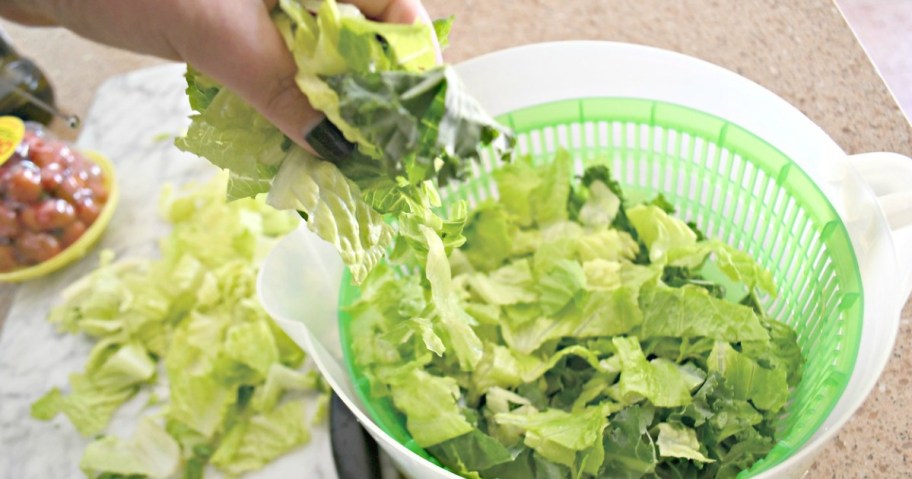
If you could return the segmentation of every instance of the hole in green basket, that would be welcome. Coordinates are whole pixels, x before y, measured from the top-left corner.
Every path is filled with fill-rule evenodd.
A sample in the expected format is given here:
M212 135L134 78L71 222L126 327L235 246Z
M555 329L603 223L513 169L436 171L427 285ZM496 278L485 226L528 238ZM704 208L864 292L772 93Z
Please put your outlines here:
M788 407L780 420L778 441L768 455L737 477L750 477L782 463L810 439L831 412L849 383L859 349L864 298L857 261L845 226L820 189L802 169L773 146L740 127L715 116L675 104L632 98L583 98L537 105L503 115L498 120L512 127L519 138L520 153L526 147L536 165L551 159L549 148L560 144L571 152L578 168L605 162L623 186L633 192L663 193L687 220L692 220L715 237L746 250L772 272L781 292L778 298L760 298L771 315L797 328L802 353L808 358L802 381L791 394ZM420 456L440 465L409 436L404 418L387 399L372 398L370 382L354 361L350 317L343 308L358 299L359 291L344 272L339 299L339 330L345 362L357 393L373 420L392 438ZM483 176L444 189L445 199L476 200L494 190L487 171L479 170ZM725 281L724 275L705 269L706 276ZM733 299L739 293L729 282ZM488 157L489 165L496 168L494 160ZM781 197L783 201L764 201Z

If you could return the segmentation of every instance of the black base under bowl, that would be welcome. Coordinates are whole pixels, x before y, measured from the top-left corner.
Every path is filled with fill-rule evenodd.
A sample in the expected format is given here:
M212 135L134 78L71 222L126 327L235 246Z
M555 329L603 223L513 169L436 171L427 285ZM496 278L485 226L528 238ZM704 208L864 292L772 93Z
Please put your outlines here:
M330 425L330 435L334 461L337 473L339 479L383 479L378 445L361 425L353 414L337 395L333 394L331 401L329 421Z

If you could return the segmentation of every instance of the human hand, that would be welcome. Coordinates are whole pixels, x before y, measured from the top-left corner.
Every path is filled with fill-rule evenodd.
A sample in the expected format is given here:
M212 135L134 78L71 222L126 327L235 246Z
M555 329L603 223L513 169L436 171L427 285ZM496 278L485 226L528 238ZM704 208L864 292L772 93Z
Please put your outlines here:
M90 39L137 52L188 63L237 93L293 140L307 147L305 137L324 117L312 108L295 83L296 66L269 14L279 0L156 0L0 0L0 14L14 21L35 25L60 25ZM391 23L431 22L429 16L419 0L348 0L370 18Z

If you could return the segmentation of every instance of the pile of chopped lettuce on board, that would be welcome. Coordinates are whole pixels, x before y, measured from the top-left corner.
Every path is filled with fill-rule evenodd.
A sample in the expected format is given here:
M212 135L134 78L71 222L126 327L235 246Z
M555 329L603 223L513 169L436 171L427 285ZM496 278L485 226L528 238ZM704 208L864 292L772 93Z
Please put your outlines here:
M161 198L161 210L173 229L160 240L160 259L128 258L115 261L111 251L102 252L100 267L63 290L63 303L52 309L48 320L64 332L87 335L96 341L82 372L72 374L66 390L54 389L32 404L31 416L47 421L62 413L81 435L96 439L86 447L79 466L89 478L202 478L208 464L231 476L259 468L310 440L309 424L324 420L329 397L328 388L316 370L304 366L305 353L279 329L258 302L255 285L259 264L274 242L297 225L297 217L270 207L261 200L226 201L227 175L220 175L208 183L183 192L166 189ZM107 434L109 424L120 408L143 390L151 395L130 439Z
M703 235L694 227L673 216L673 207L661 197L639 204L627 199L605 166L590 167L581 178L572 178L572 160L560 150L551 164L533 167L529 159L518 159L494 172L500 199L483 201L469 214L464 245L447 256L442 243L425 229L430 246L426 264L404 263L424 274L401 275L402 265L379 265L360 286L360 298L347 308L353 360L370 385L372 398L388 398L403 417L411 437L446 467L467 478L732 478L765 456L775 443L775 426L800 375L803 362L793 329L765 315L757 300L758 290L774 296L772 277L747 254ZM706 278L706 267L727 278L721 282ZM745 292L739 302L724 299L739 290Z
M331 0L319 1L282 0L272 16L298 66L296 82L313 106L321 111L357 147L352 157L337 164L317 158L287 138L240 97L188 67L188 97L195 112L186 135L176 141L178 147L198 155L230 172L229 196L235 199L268 192L268 203L280 209L297 209L311 230L335 247L357 282L361 281L392 247L397 255L426 254L427 245L419 229L430 228L450 249L465 240L460 233L465 221L466 206L454 209L448 217L440 216L438 185L467 176L470 162L478 158L481 148L489 144L506 153L511 138L465 91L451 67L436 65L436 37L445 47L451 21L409 25L388 24L367 20L356 7Z

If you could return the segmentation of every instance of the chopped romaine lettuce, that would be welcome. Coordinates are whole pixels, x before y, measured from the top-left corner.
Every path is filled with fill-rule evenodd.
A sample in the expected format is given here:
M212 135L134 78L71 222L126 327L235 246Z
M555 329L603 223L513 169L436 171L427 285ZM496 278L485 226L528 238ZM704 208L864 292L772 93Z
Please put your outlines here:
M162 197L163 216L174 224L171 233L160 240L161 258L114 261L110 252L103 253L101 267L64 290L64 303L54 308L49 318L61 329L74 333L84 332L98 339L82 372L72 375L67 393L55 388L32 405L32 416L46 421L63 412L81 434L92 437L104 432L116 410L142 388L154 385L159 378L157 363L161 360L168 385L168 397L159 401L160 411L142 418L131 440L105 436L88 445L80 465L89 477L171 477L182 468L186 477L199 477L207 462L232 475L252 470L308 440L303 394L284 394L291 390L326 396L321 377L314 371L300 371L305 354L274 324L257 301L255 285L259 261L277 237L289 232L298 222L293 216L251 198L226 203L227 175L222 176L190 192L178 194L167 188ZM325 413L318 410L312 414L312 420Z
M631 205L604 165L588 169L578 184L570 180L570 156L560 152L549 166L533 167L530 159L520 159L495 171L500 200L483 202L467 216L465 243L444 259L442 243L427 228L429 250L424 261L416 255L403 255L375 270L362 285L362 297L351 307L354 361L369 380L373 397L391 396L414 439L451 470L467 478L734 477L772 449L776 421L799 378L803 361L793 329L766 316L756 302L757 289L775 294L770 274L747 254L696 233L692 227L671 215L674 209L664 198ZM721 287L703 277L702 268L708 260L753 300L744 304L721 299Z

